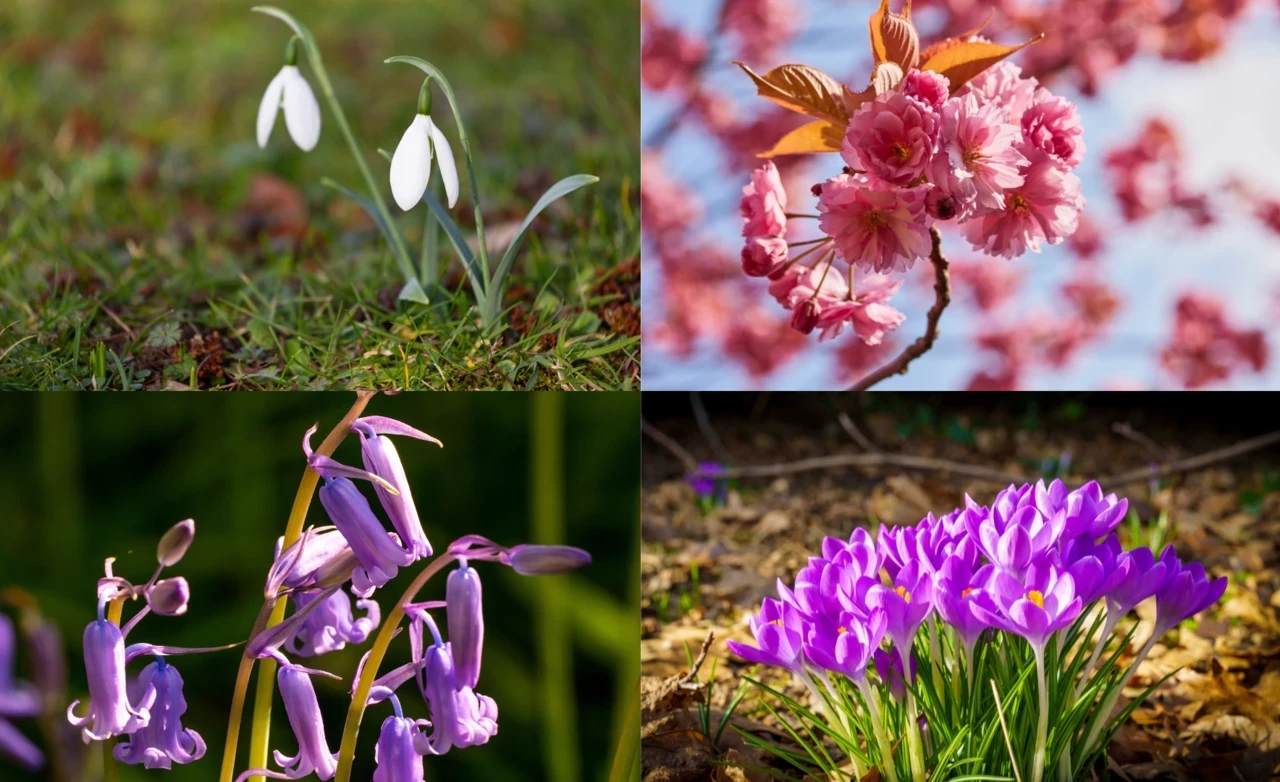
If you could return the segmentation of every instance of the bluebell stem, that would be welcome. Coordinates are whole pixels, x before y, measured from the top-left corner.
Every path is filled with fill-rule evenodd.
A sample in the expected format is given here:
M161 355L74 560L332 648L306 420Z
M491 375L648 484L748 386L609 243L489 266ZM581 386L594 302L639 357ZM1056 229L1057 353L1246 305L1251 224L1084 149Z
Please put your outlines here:
M394 694L389 694L395 715L387 717L382 724L376 750L376 767L372 782L424 782L423 757L416 750L415 743L421 735L417 722L404 717L400 703Z
M367 613L359 619L354 618L350 599L345 592L339 590L323 599L316 593L303 592L295 595L295 604L300 610L318 600L320 604L303 622L287 642L287 647L292 653L304 656L315 656L342 649L347 643L362 644L381 622L380 605L374 600L358 600L356 606Z
M315 430L314 425L308 432L303 444L309 465L326 480L319 492L319 497L330 518L346 540L360 565L352 573L353 592L361 597L367 597L377 588L395 577L399 568L412 563L415 556L400 545L396 538L386 531L365 498L348 476L367 479L394 493L399 491L385 480L371 473L342 465L331 459L312 452L309 443L310 436Z
M136 704L131 702L126 689L126 653L123 634L120 628L105 618L106 600L99 598L98 618L87 626L84 635L84 653L90 698L89 712L83 717L76 717L73 710L81 703L78 699L67 707L67 716L72 725L82 729L82 736L85 743L95 740L102 741L117 735L127 734L146 726L150 718L149 710L156 696L155 690L148 690Z
M460 558L460 567L449 575L446 585L447 622L457 684L464 687L476 687L480 670L484 635L481 582L477 571L469 566L465 558Z
M129 764L143 764L146 769L158 768L170 769L173 763L185 764L200 759L206 752L205 742L194 730L182 728L181 718L188 708L182 692L183 681L176 668L166 662L163 657L157 657L156 661L147 666L131 688L135 700L142 700L145 693L150 693L153 700L150 719L147 725L129 735L127 740L113 748L116 760Z
M8 757L27 770L35 771L43 767L45 759L43 753L13 725L8 722L8 718L35 717L41 712L40 694L30 684L13 679L12 670L16 643L13 624L7 616L0 614L0 757Z
M358 419L351 427L358 434L361 442L363 463L368 471L384 479L400 492L395 496L376 483L375 490L383 507L407 549L417 558L430 557L432 548L423 530L404 469L395 446L388 435L407 436L430 442L443 447L439 440L399 421L381 416L369 416Z

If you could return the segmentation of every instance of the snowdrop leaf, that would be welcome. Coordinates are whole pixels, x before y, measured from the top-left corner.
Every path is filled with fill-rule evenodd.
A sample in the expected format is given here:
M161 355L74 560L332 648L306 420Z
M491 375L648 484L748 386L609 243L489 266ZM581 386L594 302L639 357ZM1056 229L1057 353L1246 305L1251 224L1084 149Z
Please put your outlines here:
M942 48L931 56L920 66L921 70L929 70L947 77L953 94L968 81L1009 56L1044 38L1042 34L1027 42L1016 46L1010 46L984 41L964 41Z
M827 119L837 122L847 122L849 115L843 98L844 88L839 82L816 68L795 64L782 65L767 72L761 77L740 61L736 63L755 83L759 95L788 109L820 119Z
M584 186L598 182L599 178L591 175L574 175L561 180L552 186L537 202L521 224L504 253L494 277L495 283L489 292L489 296L500 296L502 282L510 271L523 238L533 220L554 201Z
M428 188L424 193L422 198L439 224L443 227L445 232L463 264L472 286L473 291L478 298L484 296L485 284L476 263L475 259L460 230L449 214L445 207Z
M406 300L428 305L430 301L416 277L408 280L402 288L398 295L398 300Z
M342 194L359 204L379 227L390 246L395 247L397 235L392 232L398 232L398 228L384 220L381 214L372 201L365 196L327 177L321 180L321 184ZM396 257L406 281L416 278L413 269L400 260L401 256L397 253L393 253Z
M817 120L802 126L788 133L769 150L765 152L758 153L757 157L770 158L782 155L791 155L840 152L844 131L844 125L838 125L828 120Z

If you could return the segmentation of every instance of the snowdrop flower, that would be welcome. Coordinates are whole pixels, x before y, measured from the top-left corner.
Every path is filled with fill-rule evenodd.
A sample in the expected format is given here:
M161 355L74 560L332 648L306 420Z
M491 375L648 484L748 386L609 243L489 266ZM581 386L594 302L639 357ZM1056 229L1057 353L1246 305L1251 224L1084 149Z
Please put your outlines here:
M420 92L417 115L400 140L392 159L390 171L390 183L396 203L402 210L409 211L420 201L428 186L433 155L438 158L441 176L445 186L448 205L451 209L456 203L458 195L458 181L455 163L447 138L430 117L431 104L430 81L428 77Z
M319 105L311 88L296 66L297 54L297 37L290 40L286 50L285 65L269 84L260 104L257 120L257 139L260 147L265 148L279 112L283 108L286 126L290 136L303 151L310 151L315 147L320 136L321 120Z

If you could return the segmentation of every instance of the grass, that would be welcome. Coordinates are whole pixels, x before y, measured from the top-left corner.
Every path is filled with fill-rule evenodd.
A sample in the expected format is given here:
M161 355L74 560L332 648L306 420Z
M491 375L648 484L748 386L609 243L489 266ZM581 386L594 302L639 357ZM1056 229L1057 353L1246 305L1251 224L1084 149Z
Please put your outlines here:
M639 376L638 68L637 3L496 1L475 4L343 2L292 8L315 31L337 91L377 178L385 182L387 166L374 150L394 147L414 110L419 79L407 69L384 66L381 59L401 53L428 57L448 73L459 95L477 154L477 176L491 245L520 220L549 184L572 173L595 173L602 181L557 203L535 222L508 283L503 327L484 332L451 248L443 249L441 291L433 306L395 301L402 280L382 237L357 206L319 184L324 176L358 187L356 168L326 111L320 145L308 155L291 146L280 121L266 151L253 141L253 120L263 88L279 67L286 37L279 27L232 3L71 0L55 9L34 0L19 0L0 9L0 77L7 86L0 119L7 131L0 148L0 350L0 389L121 389L154 388L295 389L362 387L413 389L537 388L614 389L635 387ZM424 234L424 206L398 219L416 254ZM471 194L465 184L454 218L468 232Z

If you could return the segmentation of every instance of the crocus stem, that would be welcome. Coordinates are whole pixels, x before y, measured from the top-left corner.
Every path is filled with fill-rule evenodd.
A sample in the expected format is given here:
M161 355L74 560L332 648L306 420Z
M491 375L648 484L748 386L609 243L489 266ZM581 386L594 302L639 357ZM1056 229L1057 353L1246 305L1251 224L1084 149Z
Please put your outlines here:
M925 773L924 752L922 737L919 724L919 717L913 693L909 688L907 694L907 736L909 761L913 780L922 780L926 779Z
M865 678L856 682L859 688L870 712L873 735L879 749L879 761L877 767L883 777L889 782L897 782L896 769L893 757L892 747L887 738L882 721L878 693L870 687Z
M1044 769L1048 721L1048 696L1045 671L1043 648L1039 646L1033 646L1037 670L1039 694L1039 716L1037 728L1035 751L1033 761L1032 782L1042 782Z
M1088 679L1093 670L1100 655L1111 635L1120 617L1113 616L1113 612L1108 611L1108 615L1095 648L1087 665L1081 674L1073 694L1072 701L1078 699L1085 686Z
M936 623L934 618L930 616L929 623L929 638L932 676L935 691L940 692L944 690L942 679L942 668L945 664L941 654L938 639Z
M1099 710L1095 715L1090 731L1083 745L1084 751L1082 757L1086 758L1090 755L1092 746L1097 739L1111 712L1124 686L1132 677L1138 666L1145 658L1158 639L1160 634L1153 632L1152 636L1142 648L1121 679L1113 689L1110 695L1104 702Z
M250 768L265 768L267 763L272 695L274 691L276 664L274 660L263 660L260 665L250 752ZM246 644L234 688L220 782L232 782L235 777L235 760L245 698L254 660L250 655ZM286 527L282 551L298 540L320 475L307 467L304 471ZM350 430L350 426L363 412L374 393L361 391L352 407L316 450L320 455L331 456ZM266 600L254 629L254 634L283 620L287 604L286 600L275 601L274 597ZM255 777L251 780L263 781L264 777ZM263 614L267 615L264 623L262 618Z
M412 602L429 579L456 559L453 555L446 553L435 558L411 583L385 620L363 666L362 672L353 694L344 726L335 778L336 782L349 782L353 763L359 729L373 683L377 677L378 670L394 635L404 617L404 605Z

